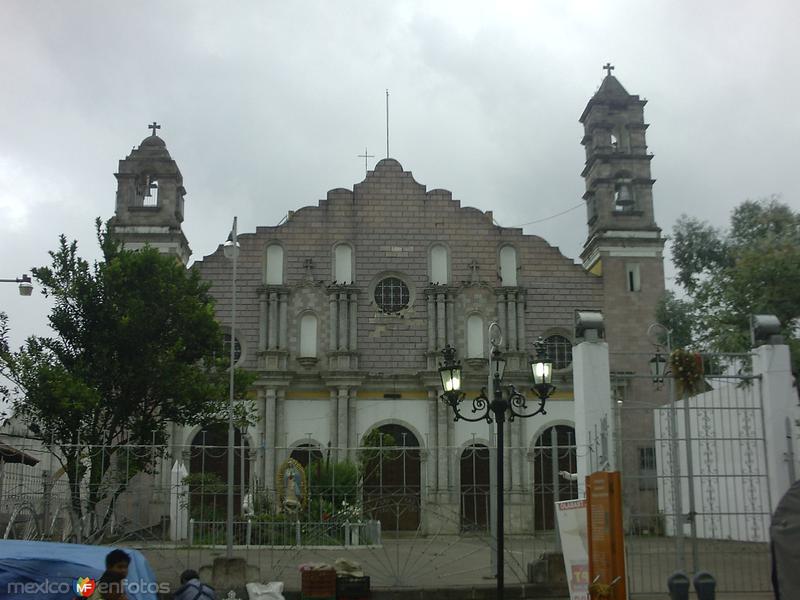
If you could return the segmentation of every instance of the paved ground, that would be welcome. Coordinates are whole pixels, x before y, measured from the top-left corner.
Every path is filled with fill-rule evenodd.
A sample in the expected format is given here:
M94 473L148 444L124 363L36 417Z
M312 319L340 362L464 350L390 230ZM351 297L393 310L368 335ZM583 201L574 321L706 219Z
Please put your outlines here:
M438 535L428 538L385 539L380 547L358 548L236 548L233 555L247 559L253 579L264 581L284 581L287 591L300 589L299 565L305 563L332 563L340 557L361 563L365 574L370 575L373 589L463 589L465 598L473 598L472 590L494 586L494 579L490 577L492 551L487 538L479 537ZM765 545L734 542L701 541L697 568L714 573L719 583L718 600L769 600L769 559ZM630 584L629 591L636 600L666 599L666 577L676 569L674 542L668 538L638 538L627 541L627 561ZM214 558L224 556L224 549L142 545L142 549L154 567L159 580L175 583L181 570L211 564ZM519 585L527 582L527 564L552 548L552 538L509 537L506 543L506 585Z

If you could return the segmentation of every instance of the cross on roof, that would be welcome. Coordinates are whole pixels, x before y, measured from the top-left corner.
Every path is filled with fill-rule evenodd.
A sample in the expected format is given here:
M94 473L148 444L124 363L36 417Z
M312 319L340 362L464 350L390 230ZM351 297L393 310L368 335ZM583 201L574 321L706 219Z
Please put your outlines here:
M607 62L603 67L603 69L607 71L607 76L611 76L611 71L615 69L615 67L609 62Z
M156 134L156 130L160 129L162 127L159 125L154 121L151 125L148 125L148 129L152 129L152 135L155 136Z
M365 171L368 171L368 165L367 161L369 157L370 158L374 157L374 155L369 155L366 147L365 146L365 151L363 155L358 155L359 158L365 158Z

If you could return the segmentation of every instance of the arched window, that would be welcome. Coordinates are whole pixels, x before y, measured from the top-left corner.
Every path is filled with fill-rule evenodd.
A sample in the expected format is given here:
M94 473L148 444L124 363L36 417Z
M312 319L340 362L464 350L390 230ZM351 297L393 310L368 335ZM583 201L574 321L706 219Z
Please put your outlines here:
M340 284L349 284L353 282L353 254L351 246L347 244L339 244L335 247L334 254L334 281Z
M158 206L158 199L159 189L158 180L148 175L147 178L147 183L143 200L143 206Z
M483 319L480 315L474 314L468 317L467 322L467 358L484 358L484 323Z
M616 134L612 132L610 136L612 151L617 151L619 147L618 139Z
M431 247L430 254L430 261L431 277L430 281L435 284L448 284L448 252L446 247L440 244L437 244Z
M315 462L321 461L323 457L322 453L314 444L308 443L304 443L295 447L292 451L290 457L298 462L306 469Z
M558 370L565 369L571 366L572 362L572 343L566 336L555 334L548 336L545 340L546 348L549 357L552 361L553 365L553 369Z
M312 358L317 356L317 319L315 315L308 313L302 316L300 323L300 347L299 358L311 357Z
M615 203L614 210L618 212L626 212L634 210L634 199L631 185L628 180L619 180L615 187Z
M517 287L517 256L516 249L512 246L506 245L501 248L500 253L500 276L503 287Z
M533 487L534 499L534 530L551 530L555 528L554 502L578 498L577 481L561 476L560 472L571 474L577 473L577 455L574 429L566 425L556 425L546 429L537 439L534 445L533 459L534 481Z
M284 280L283 267L283 248L278 244L270 244L266 250L265 284L270 285L282 285Z
M460 463L461 489L461 530L484 530L488 528L489 518L489 509L490 461L489 449L484 444L473 444L463 450Z

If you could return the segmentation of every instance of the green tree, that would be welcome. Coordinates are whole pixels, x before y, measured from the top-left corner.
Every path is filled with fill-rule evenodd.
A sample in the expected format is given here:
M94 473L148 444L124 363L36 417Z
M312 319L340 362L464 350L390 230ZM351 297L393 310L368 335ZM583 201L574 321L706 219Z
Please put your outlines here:
M50 252L52 265L31 270L45 295L54 301L48 320L53 333L50 337L30 337L19 351L11 351L8 341L9 326L6 315L0 315L0 373L13 383L14 389L0 389L0 393L12 403L14 413L59 458L68 478L73 512L85 523L83 534L90 540L101 536L113 513L116 502L135 473L152 473L158 463L158 446L166 441L168 423L191 424L227 418L228 364L208 287L195 271L186 269L178 261L151 248L134 251L124 251L97 219L96 227L103 259L91 265L78 255L77 243L61 235L58 249ZM241 396L253 379L251 373L235 372L237 394ZM130 451L137 446L148 446L146 451ZM82 497L81 484L88 484Z
M728 231L721 231L694 218L682 216L674 227L672 249L678 283L686 294L685 300L668 295L662 302L659 317L669 322L673 329L700 349L721 352L741 352L750 348L749 319L751 314L764 313L775 314L784 326L784 336L792 348L794 372L800 367L800 336L797 331L800 314L800 214L773 197L759 201L745 201L733 210Z

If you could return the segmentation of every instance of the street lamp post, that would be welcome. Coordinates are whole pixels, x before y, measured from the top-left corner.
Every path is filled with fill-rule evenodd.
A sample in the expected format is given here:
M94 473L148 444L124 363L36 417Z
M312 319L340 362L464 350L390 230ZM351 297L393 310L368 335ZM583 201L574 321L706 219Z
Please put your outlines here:
M223 250L225 256L232 260L232 292L231 315L229 385L228 419L227 478L227 505L226 528L226 557L231 560L233 552L233 524L234 502L234 450L235 440L234 417L234 386L235 340L236 294L237 263L239 248L237 230L237 217L234 217L232 229L227 240L224 245Z
M28 275L24 274L19 278L11 279L0 279L0 283L18 283L19 294L22 296L31 296L33 289L31 278Z
M497 600L504 600L504 499L503 495L504 479L504 425L506 420L512 422L517 418L528 418L545 413L545 401L556 390L552 383L552 363L547 356L544 340L540 337L534 344L535 354L529 365L533 382L532 390L538 398L538 407L532 412L527 412L528 407L526 398L512 385L502 386L505 362L499 347L502 342L502 333L496 322L490 328L496 328L498 333L493 337L489 368L492 378L492 399L488 398L485 387L471 402L471 416L462 413L462 404L465 399L465 393L461 391L462 380L461 363L456 360L456 349L448 344L442 351L443 359L439 371L444 391L440 400L453 410L455 421L461 420L476 422L483 420L496 423L496 479L497 501L496 527L497 533Z

